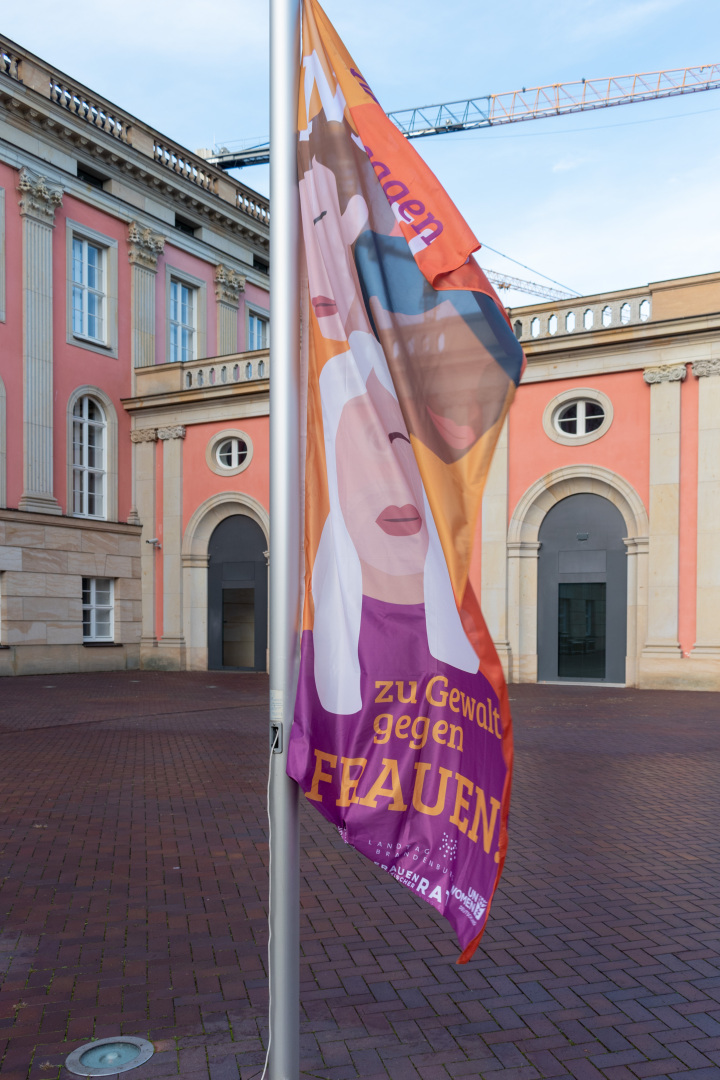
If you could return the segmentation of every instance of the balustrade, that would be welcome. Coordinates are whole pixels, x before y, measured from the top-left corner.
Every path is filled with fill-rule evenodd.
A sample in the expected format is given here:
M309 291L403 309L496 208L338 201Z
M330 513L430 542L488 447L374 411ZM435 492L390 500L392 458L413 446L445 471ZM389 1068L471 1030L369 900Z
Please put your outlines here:
M267 379L269 371L269 354L266 349L254 354L242 354L239 362L197 361L185 365L184 382L184 389L199 389L208 387L259 381Z

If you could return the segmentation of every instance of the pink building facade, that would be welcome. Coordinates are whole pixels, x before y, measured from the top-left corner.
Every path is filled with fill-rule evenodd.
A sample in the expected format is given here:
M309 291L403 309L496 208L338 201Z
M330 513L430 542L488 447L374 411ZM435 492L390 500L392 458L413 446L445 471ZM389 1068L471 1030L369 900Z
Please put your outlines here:
M261 552L267 550L268 274L269 206L259 196L10 41L0 47L0 503L0 674L198 665L193 648L185 645L189 609L183 609L183 582L188 573L182 543L188 526L200 533L209 520L244 518ZM248 666L255 584L240 580L227 611L235 621L232 666Z
M269 208L260 196L10 42L0 44L0 675L131 668L267 670L267 617L269 394ZM473 574L490 630L511 682L579 682L665 688L720 689L720 333L720 273L568 301L513 309L509 315L529 361L488 477Z

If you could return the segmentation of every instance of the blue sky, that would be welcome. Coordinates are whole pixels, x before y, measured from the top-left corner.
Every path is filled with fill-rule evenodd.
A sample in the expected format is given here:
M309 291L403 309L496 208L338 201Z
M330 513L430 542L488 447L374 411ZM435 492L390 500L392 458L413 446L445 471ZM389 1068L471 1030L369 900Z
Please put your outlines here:
M720 90L648 103L414 142L449 191L480 240L585 294L720 269ZM382 104L390 110L557 82L720 62L720 4L715 0L517 0L499 5L480 0L417 1L411 7L372 0L326 0L326 9ZM241 140L261 140L268 132L268 61L267 0L104 0L75 0L71 17L53 1L39 0L4 11L3 33L190 148ZM266 194L268 188L267 168L243 170L242 180ZM480 263L528 278L532 275L486 251ZM510 292L507 303L525 303L528 299Z

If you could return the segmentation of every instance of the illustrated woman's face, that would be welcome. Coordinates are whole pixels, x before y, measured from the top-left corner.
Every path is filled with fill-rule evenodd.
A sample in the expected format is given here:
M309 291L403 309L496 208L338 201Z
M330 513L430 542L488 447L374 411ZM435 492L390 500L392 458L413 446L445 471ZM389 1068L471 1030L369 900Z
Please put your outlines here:
M360 290L350 248L368 220L367 205L361 195L355 195L349 200L345 212L341 214L335 177L329 169L313 160L312 168L305 174L299 186L308 271L310 298L323 337L338 341L346 341L351 329L368 330L368 321L364 309L358 300Z
M423 574L428 544L428 537L421 480L403 417L396 399L383 386L373 371L368 380L366 393L350 401L343 409L336 437L336 453L338 484L341 508L347 528L364 568L371 568L393 577Z

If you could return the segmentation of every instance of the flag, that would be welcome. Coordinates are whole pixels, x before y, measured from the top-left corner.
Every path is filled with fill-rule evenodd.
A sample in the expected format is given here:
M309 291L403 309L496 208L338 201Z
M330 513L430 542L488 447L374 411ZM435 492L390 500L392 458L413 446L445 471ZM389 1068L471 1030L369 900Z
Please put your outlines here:
M386 115L318 3L304 0L298 150L300 203L309 297L305 530L305 589L298 689L288 754L288 773L346 841L443 914L456 930L465 963L480 941L505 858L513 751L511 721L502 669L480 612L470 577L482 492L491 457L525 360L495 292L472 255L480 245L436 178Z

